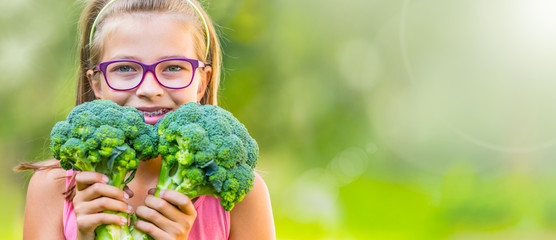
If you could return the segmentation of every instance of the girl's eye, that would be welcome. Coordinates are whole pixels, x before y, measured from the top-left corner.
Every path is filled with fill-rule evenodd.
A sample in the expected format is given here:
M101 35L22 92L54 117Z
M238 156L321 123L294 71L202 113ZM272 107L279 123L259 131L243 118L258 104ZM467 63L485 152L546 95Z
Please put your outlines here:
M133 71L133 68L130 66L120 66L116 68L116 71L123 72L129 72Z
M166 69L167 71L174 72L182 70L182 67L175 65L170 65L172 66L168 66Z
M137 72L137 67L132 65L120 64L109 65L109 70L110 72L119 73L132 73Z

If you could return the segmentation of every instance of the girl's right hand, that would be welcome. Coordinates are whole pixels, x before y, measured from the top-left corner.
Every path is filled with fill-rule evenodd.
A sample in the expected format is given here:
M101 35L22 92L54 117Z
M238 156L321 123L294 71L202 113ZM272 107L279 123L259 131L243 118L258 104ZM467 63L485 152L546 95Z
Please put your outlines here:
M129 213L133 210L126 202L130 197L128 193L116 187L107 184L108 179L105 175L95 172L81 172L76 175L76 193L73 202L77 225L77 239L95 239L95 234L94 230L100 225L105 224L126 225L128 220L123 217L115 214L104 213L101 211L108 210Z

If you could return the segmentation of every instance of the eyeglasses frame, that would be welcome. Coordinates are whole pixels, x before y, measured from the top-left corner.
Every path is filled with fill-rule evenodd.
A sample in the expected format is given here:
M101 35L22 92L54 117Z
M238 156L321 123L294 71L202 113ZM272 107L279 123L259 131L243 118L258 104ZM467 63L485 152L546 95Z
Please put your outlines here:
M108 61L99 63L93 70L95 72L102 72L104 76L105 81L110 88L116 91L128 91L136 88L140 86L144 80L146 73L150 71L153 75L159 85L169 89L183 89L188 87L192 82L195 76L195 73L198 68L202 68L208 65L197 59L181 58L166 58L168 59L163 59L156 62L152 64L145 64L139 61L128 59L121 59ZM118 62L132 62L138 64L142 67L143 73L141 80L137 85L131 88L125 89L117 89L111 86L107 78L106 73L107 65ZM156 73L156 69L157 65L163 62L167 61L171 61L173 60L180 60L189 62L192 66L192 77L187 85L183 87L170 87L166 86L159 81Z

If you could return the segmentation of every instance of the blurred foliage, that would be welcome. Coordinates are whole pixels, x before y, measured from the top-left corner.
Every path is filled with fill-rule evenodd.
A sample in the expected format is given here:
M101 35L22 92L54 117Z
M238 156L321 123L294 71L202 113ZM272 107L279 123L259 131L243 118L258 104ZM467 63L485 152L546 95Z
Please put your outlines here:
M234 113L248 128L259 143L261 156L259 168L270 190L278 239L547 239L556 237L556 199L554 161L556 134L554 105L556 41L556 4L545 0L446 1L436 0L348 0L344 1L320 0L293 1L216 0L203 2L218 26L224 49L224 71L219 104ZM10 169L19 162L49 159L48 135L53 124L66 116L74 104L76 80L76 23L82 8L81 3L72 1L1 0L0 29L0 112L0 154L5 160L1 162L0 191L6 196L0 200L0 239L20 239L28 174L13 173Z

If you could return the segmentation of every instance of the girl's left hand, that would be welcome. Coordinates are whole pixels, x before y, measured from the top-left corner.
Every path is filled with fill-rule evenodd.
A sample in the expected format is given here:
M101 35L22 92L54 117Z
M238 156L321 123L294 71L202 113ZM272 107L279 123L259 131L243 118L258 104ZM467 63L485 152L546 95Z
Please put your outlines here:
M171 240L178 239L183 240L187 239L196 217L197 213L191 200L183 194L172 190L163 190L159 193L159 197L154 197L151 190L145 200L145 206L141 206L137 207L136 212L137 216L147 221L139 220L134 223L137 228L158 240L173 239Z

